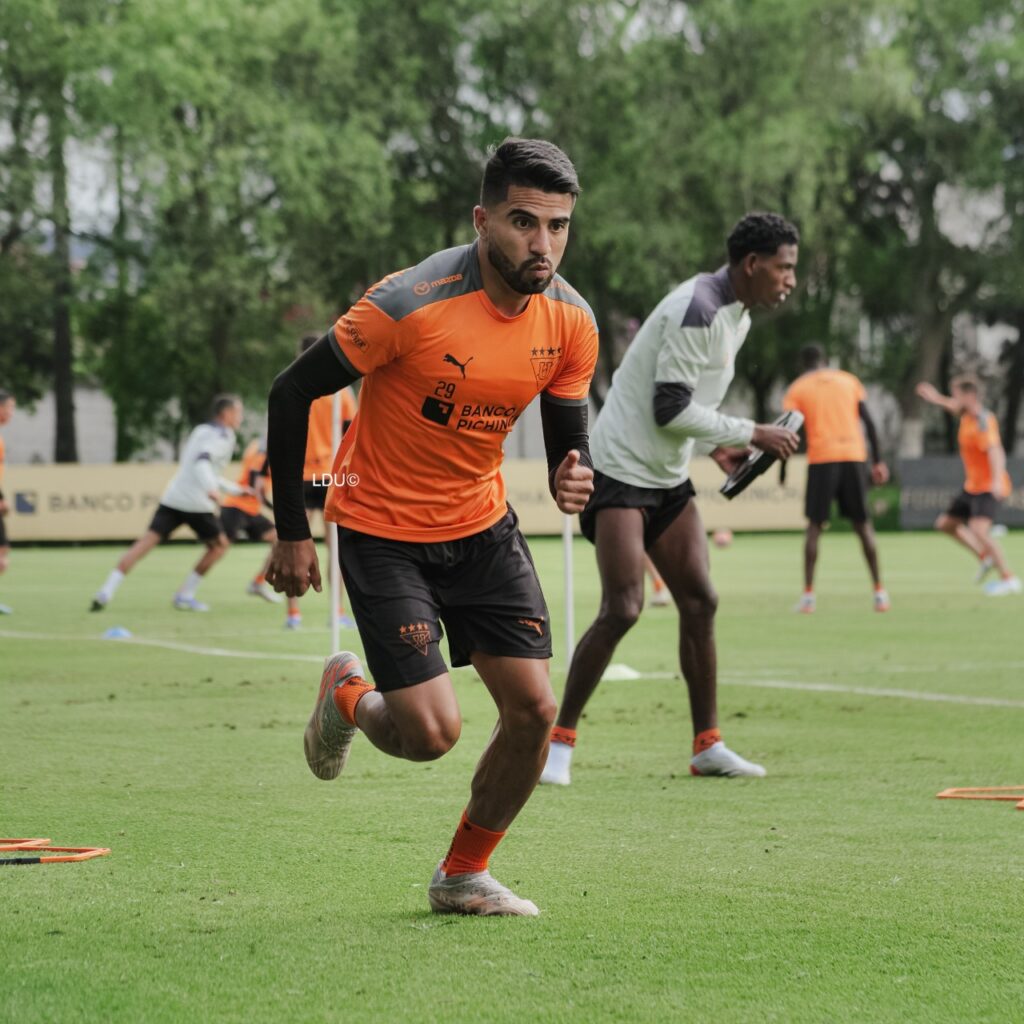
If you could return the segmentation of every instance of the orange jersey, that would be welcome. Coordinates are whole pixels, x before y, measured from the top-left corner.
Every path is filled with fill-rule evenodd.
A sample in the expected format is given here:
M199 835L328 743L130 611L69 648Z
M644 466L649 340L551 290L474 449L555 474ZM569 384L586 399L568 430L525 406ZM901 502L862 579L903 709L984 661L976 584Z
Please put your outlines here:
M241 467L236 483L243 487L256 487L257 476L269 479L269 468L265 469L266 461L266 448L264 443L258 439L250 442L243 454ZM261 498L250 495L226 495L221 502L221 506L237 508L249 515L255 516L261 513Z
M303 479L310 482L315 475L320 476L330 472L335 452L332 418L333 396L327 395L313 401L310 411ZM355 418L356 402L349 388L344 388L341 393L341 419L342 431Z
M993 489L993 478L989 456L990 449L1001 444L1000 434L997 419L991 412L983 411L977 415L965 413L961 416L958 433L958 441L965 472L964 490L971 494L991 493ZM1011 484L1009 475L1004 471L1002 477L1004 490L1009 491Z
M585 405L598 351L597 328L589 305L557 275L545 293L532 295L524 312L509 318L497 310L483 290L476 243L436 253L416 267L390 276L370 289L335 325L333 337L343 359L364 376L358 412L336 455L325 518L357 531L401 541L438 542L465 537L489 528L506 514L506 490L500 471L503 441L527 405L541 392L565 403Z
M5 461L5 444L2 436L0 436L0 483L2 483Z
M809 464L840 462L864 462L868 458L858 405L867 398L865 389L857 377L847 372L829 369L821 369L802 374L788 389L783 400L784 411L796 410L803 414Z

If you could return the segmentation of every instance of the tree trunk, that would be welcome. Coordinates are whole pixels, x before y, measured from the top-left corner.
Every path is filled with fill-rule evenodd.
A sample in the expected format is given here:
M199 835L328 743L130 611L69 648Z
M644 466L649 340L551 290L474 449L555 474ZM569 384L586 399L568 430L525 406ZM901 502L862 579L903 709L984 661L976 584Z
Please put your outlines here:
M67 198L67 172L64 150L67 128L62 82L54 89L49 109L49 155L52 180L52 219L54 234L53 261L54 287L54 387L56 418L54 460L59 463L78 462L78 456L74 413L72 332L71 325L72 277L70 261L70 220Z
M940 311L918 321L922 325L919 331L917 353L911 373L904 382L899 398L902 421L898 455L902 458L920 458L924 453L924 426L921 401L913 391L919 381L935 382L939 380L943 354L949 342L952 314Z
M1009 358L1006 368L1006 405L1002 433L1002 439L1007 456L1014 454L1017 437L1017 427L1024 390L1024 309L1019 309L1015 317L1015 325L1019 333L1016 341L1009 345Z

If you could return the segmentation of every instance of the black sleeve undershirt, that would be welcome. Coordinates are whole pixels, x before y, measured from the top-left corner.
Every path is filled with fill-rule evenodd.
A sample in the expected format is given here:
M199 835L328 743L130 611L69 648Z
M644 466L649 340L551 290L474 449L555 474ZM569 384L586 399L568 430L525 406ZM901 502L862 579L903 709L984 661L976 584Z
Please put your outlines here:
M555 497L555 473L570 450L579 450L581 464L592 469L593 465L589 449L588 420L588 405L565 404L542 393L540 406L543 434L548 470L549 491Z
M653 403L655 422L659 427L663 427L673 420L689 405L692 400L694 389L688 385L680 383L656 382Z
M267 462L272 471L274 492L274 512L278 537L286 541L301 541L311 537L304 504L302 479L307 439L310 407L314 399L337 392L361 377L337 346L331 330L276 377L270 392L268 406Z
M862 400L858 406L858 412L864 424L871 456L872 463L876 463L880 462L880 452L877 432L875 424L865 404Z

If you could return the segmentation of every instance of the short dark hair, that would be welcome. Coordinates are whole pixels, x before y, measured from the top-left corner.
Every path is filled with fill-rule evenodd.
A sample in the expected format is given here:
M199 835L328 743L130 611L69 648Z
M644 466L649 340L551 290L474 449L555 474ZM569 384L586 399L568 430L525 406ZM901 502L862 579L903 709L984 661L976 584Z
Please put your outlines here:
M225 410L230 407L236 405L241 405L242 399L237 394L229 393L221 393L214 397L211 404L211 417L215 419Z
M547 192L569 194L577 198L581 190L576 171L570 159L559 147L545 140L508 137L498 145L487 161L482 179L480 203L487 208L505 200L510 186L531 187Z
M727 246L730 265L736 265L751 253L769 255L773 254L784 244L799 245L799 229L778 214L766 212L749 212L734 227L727 239Z
M14 397L12 393L4 389L0 389L0 405L3 405L12 400Z
M809 370L814 369L821 365L825 360L825 354L823 348L817 344L811 343L802 347L800 351L800 359L801 365L804 370Z
M320 336L313 334L307 334L301 340L299 346L299 354L301 355L307 351L319 340Z
M951 381L951 387L963 392L974 394L980 394L981 390L981 385L979 379L972 374L966 373L955 376Z

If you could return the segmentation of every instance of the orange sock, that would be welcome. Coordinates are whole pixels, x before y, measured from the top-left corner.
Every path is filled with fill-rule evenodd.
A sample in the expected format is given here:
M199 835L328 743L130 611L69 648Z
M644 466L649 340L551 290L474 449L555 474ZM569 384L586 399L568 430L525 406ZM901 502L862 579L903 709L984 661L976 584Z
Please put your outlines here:
M356 676L350 679L343 685L336 688L333 693L333 698L337 709L343 721L349 725L356 725L356 709L359 702L366 694L376 689L360 677Z
M694 755L699 754L721 740L721 734L719 728L713 728L702 731L695 736L693 744L693 751Z
M258 585L262 585L266 582L265 575L261 573L254 578L254 582Z
M446 857L442 864L442 872L447 876L487 870L489 859L492 853L504 836L506 832L494 832L472 823L468 819L464 811Z
M575 747L577 733L575 729L570 729L557 726L554 726L550 735L551 742L556 742L564 744L571 747Z

